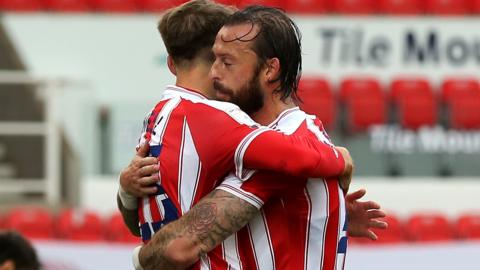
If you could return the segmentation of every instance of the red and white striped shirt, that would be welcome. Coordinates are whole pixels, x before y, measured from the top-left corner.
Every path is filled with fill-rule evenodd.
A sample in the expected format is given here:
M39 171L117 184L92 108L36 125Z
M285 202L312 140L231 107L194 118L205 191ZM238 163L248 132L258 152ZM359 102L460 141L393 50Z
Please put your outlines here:
M143 240L147 241L164 225L178 218L203 197L213 190L229 172L234 171L236 176L245 181L253 172L244 168L256 168L277 171L294 175L337 175L344 169L344 160L330 151L331 149L313 138L289 136L258 125L234 104L209 100L195 91L169 85L164 92L163 98L148 115L144 122L140 143L148 142L150 146L150 155L158 158L160 168L159 173L158 192L154 195L139 199L139 212L140 226ZM227 264L222 256L222 249L220 246L194 267L200 269L220 269ZM300 157L292 162L288 156L293 155Z
M338 179L312 179L302 178L296 179L292 177L260 171L252 176L248 181L243 181L233 175L228 176L218 188L231 193L259 208L263 207L259 215L252 220L246 227L225 241L224 245L227 261L233 269L263 270L284 269L331 270L343 269L347 245L346 228L346 213L343 192L339 186ZM314 134L321 142L333 147L319 120L295 108L284 111L270 126L288 134L303 136ZM228 261L228 258L239 258L232 260Z

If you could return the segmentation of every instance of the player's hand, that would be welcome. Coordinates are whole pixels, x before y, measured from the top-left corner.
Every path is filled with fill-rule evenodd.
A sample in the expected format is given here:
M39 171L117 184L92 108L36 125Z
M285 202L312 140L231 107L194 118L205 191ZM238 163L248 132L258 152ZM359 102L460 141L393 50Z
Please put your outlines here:
M141 145L132 161L120 174L120 184L124 191L133 196L138 197L148 196L157 192L157 187L153 186L159 179L158 173L159 169L158 161L156 157L147 157L149 150L149 146L147 142L146 144Z
M353 175L354 171L354 165L353 160L349 152L346 148L342 147L335 147L337 151L341 153L344 159L345 163L345 167L343 172L339 177L339 184L342 189L345 193L345 194L349 192L348 191Z
M374 228L381 229L386 229L389 225L385 222L378 219L386 216L385 212L383 211L378 203L371 201L363 202L357 201L366 194L366 189L361 189L349 194L345 197L345 201L348 219L348 235L355 237L362 237L374 240L378 239L377 235L370 229Z

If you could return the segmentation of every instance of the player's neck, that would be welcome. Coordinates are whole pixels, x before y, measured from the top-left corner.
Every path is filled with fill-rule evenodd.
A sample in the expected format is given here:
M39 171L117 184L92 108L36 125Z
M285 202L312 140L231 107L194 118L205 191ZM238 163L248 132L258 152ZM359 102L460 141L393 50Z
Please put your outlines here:
M264 106L258 111L252 114L251 116L253 120L262 125L266 126L273 122L282 112L288 109L292 108L296 106L292 99L290 97L283 101L280 98L280 94L275 94L264 97Z
M183 87L188 89L192 89L202 94L208 98L212 100L215 96L213 89L212 81L209 78L209 72L210 68L202 65L195 65L194 67L187 69L177 69L176 86Z

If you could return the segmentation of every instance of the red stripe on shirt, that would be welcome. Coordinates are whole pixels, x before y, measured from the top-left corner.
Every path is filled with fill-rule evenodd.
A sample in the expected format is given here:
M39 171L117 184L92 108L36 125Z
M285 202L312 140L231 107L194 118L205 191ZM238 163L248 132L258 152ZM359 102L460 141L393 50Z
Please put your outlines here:
M334 270L336 262L338 240L339 220L339 205L338 182L332 179L326 181L328 190L329 206L329 215L327 224L325 244L324 253L324 259L323 266L322 270Z

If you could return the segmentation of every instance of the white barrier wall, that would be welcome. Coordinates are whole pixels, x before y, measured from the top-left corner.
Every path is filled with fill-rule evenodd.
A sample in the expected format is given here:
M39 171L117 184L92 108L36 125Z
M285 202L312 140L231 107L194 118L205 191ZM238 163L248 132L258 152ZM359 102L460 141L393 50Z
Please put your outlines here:
M480 242L449 242L451 243L429 244L408 244L386 246L382 245L378 246L359 246L349 247L347 252L346 269L351 270L441 270L464 269L478 269L478 262L477 257L480 252Z
M478 269L477 257L480 252L480 242L449 242L451 243L406 245L354 246L348 248L346 260L346 270L426 270ZM45 266L45 270L102 270L106 269L125 270L133 269L131 261L131 255L134 245L123 245L102 243L54 242L43 241L34 243L40 258Z

